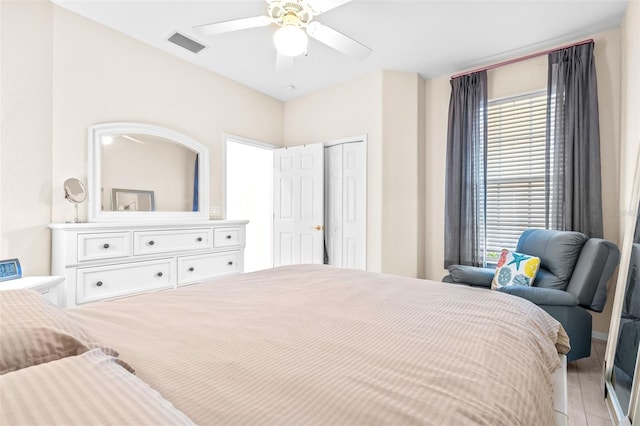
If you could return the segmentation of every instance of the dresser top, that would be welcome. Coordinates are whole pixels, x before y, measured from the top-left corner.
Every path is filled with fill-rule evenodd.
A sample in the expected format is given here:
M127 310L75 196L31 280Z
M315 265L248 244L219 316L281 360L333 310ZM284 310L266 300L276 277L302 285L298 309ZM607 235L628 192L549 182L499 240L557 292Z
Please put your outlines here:
M100 230L145 229L165 229L190 228L208 226L224 227L227 226L239 226L248 224L249 220L203 220L201 221L161 221L139 222L95 222L73 223L52 223L48 225L50 229L55 230L81 231L94 230Z

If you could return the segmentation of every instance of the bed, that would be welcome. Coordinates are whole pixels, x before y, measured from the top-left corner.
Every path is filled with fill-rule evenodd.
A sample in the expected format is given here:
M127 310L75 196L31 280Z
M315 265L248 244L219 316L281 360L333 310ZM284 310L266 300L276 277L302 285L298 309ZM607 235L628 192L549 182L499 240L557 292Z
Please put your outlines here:
M19 386L27 379L14 379L8 386L6 378L81 358L86 365L108 365L145 390L145 407L158 397L169 411L167 423L242 425L268 424L287 425L425 424L531 425L556 423L553 388L562 364L560 355L569 351L568 337L558 322L530 302L507 294L422 280L322 266L299 265L234 276L171 290L103 302L65 310L65 317L79 326L89 343L85 352L0 375L0 424L11 424L37 403L7 396L10 386ZM91 394L76 383L67 390L61 385L60 397L68 401L72 393ZM130 419L117 412L119 423L145 424L145 418ZM87 423L88 407L78 411L78 424ZM105 414L90 423L110 423ZM73 415L65 411L66 424L72 423ZM107 356L101 348L110 348L115 351ZM5 334L0 322L0 337ZM134 376L123 367L136 371Z

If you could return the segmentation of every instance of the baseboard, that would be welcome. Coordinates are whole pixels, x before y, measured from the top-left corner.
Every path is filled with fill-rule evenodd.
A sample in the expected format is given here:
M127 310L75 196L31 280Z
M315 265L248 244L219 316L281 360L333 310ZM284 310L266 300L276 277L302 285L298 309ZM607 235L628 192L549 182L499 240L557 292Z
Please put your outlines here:
M604 333L595 331L592 331L592 339L597 340L603 341L607 341L608 339L608 333Z

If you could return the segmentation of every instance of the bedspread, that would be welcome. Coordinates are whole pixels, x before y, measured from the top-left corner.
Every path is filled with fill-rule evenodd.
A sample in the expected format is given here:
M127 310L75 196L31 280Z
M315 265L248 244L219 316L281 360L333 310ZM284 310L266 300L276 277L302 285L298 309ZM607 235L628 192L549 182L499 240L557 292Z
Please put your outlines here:
M198 424L256 425L260 424L295 425L417 424L438 425L537 425L553 423L551 374L559 367L558 354L568 351L568 339L560 324L538 307L523 299L502 293L430 281L321 266L301 265L238 275L168 291L141 295L65 310L97 341L116 349L137 375Z

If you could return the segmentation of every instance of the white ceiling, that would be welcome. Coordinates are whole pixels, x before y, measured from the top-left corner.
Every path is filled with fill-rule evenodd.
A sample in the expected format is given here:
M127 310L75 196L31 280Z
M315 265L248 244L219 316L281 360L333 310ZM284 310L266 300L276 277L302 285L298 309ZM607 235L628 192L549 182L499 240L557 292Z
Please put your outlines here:
M446 74L544 49L619 26L626 7L626 0L606 0L592 1L576 0L552 1L502 0L498 1L476 0L411 0L407 1L357 0L320 15L316 19L373 49L373 53L363 61L354 60L310 38L307 56L296 58L292 69L277 73L275 66L276 51L272 41L275 25L206 37L196 36L191 27L198 25L266 14L267 5L264 0L137 1L123 0L100 1L92 0L51 0L56 4L179 57L281 100L289 100L379 69L416 72L426 78ZM202 52L194 54L166 41L176 30L208 46ZM289 85L295 86L295 90L286 90Z

